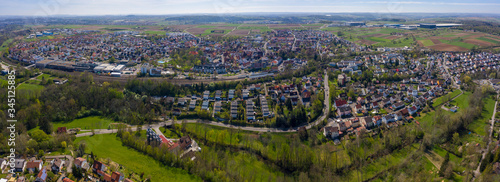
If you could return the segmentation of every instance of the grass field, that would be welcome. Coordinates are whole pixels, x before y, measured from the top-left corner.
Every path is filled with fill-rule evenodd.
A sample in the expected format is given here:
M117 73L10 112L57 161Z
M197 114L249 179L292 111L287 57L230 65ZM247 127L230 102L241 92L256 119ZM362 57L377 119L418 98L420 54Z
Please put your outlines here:
M0 47L0 52L2 52L6 50L8 48L9 44L13 42L13 39L6 39L8 40L4 41Z
M350 171L347 175L348 178L347 181L363 181L371 178L376 176L379 173L383 172L393 166L397 165L406 160L408 156L414 152L419 148L418 144L413 144L402 149L394 152L390 154L377 159L362 168L363 174L363 179L359 179L359 176L357 175L358 171L354 170Z
M479 134L479 135L483 136L487 135L487 132L485 131L485 127L489 126L489 121L490 121L493 114L494 106L495 106L495 102L493 99L489 98L487 100L486 98L484 102L485 104L483 110L481 114L481 118L480 118L473 122L468 126L469 129L475 133Z
M76 119L72 121L68 122L54 122L53 125L54 129L56 129L59 127L75 128L79 128L83 130L96 129L107 129L110 124L114 122L113 121L109 119L96 116L90 116L92 117L87 117L79 119Z
M265 26L241 26L237 28L240 29L247 29L254 30L258 30L262 33L263 32L268 32L272 31L269 27Z
M20 84L16 89L18 91L24 90L25 91L33 91L38 93L39 92L45 87L43 86L34 84L22 83L24 84Z
M437 98L434 100L432 105L434 106L432 107L435 107L443 103L443 102L445 98L445 96L443 96L438 98ZM456 90L452 92L447 94L448 95L450 96L449 99L452 99L461 93L461 91L457 89Z
M424 47L425 46L431 46L435 44L431 41L432 40L426 39L421 41Z
M500 44L500 42L495 40L490 39L485 37L480 37L475 39L481 40L492 43L496 44Z
M469 104L468 97L469 99L469 96L473 93L469 92L464 92L464 93L452 101L450 101L451 106L452 105L455 105L459 107L460 108L467 108Z
M441 41L443 43L457 46L469 49L472 49L475 45L463 42L462 42L459 40L454 39L450 40L439 39L439 41Z
M207 29L207 31L206 29L202 35L203 36L217 34L221 35L219 34L226 34L232 31L232 29ZM212 31L223 31L223 33L212 33Z
M47 74L43 74L39 76L35 79L37 80L41 80L40 81L44 78L45 80L52 79L58 79L60 78Z
M113 161L122 165L128 170L133 171L140 174L140 173L144 172L146 176L150 175L152 177L151 181L201 181L201 179L193 175L188 174L186 171L176 168L165 166L151 157L145 155L133 149L128 148L122 145L122 143L116 136L116 134L103 134L93 136L81 137L76 139L75 142L85 140L87 147L86 152L90 154L91 150L98 158L109 158Z
M367 37L369 38L365 38L368 40L378 42L387 42L391 40L387 39L386 39L378 37Z

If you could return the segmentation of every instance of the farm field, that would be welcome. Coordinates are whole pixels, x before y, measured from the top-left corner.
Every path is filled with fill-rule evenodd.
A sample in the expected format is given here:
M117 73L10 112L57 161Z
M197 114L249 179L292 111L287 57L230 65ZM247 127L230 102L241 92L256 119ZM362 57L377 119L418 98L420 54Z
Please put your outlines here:
M151 157L143 154L133 149L128 148L122 145L122 143L116 136L116 134L103 134L101 135L89 136L77 138L74 143L85 141L87 146L86 153L93 152L97 157L102 159L109 158L113 161L122 165L123 165L126 170L132 171L135 173L144 173L152 177L151 181L201 181L201 178L188 174L188 172L177 168L166 166L155 160Z

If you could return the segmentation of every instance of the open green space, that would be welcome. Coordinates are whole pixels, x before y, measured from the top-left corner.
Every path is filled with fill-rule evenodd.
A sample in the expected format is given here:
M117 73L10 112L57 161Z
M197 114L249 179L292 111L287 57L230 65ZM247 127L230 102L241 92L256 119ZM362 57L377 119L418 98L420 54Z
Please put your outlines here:
M469 106L469 102L468 100L469 96L473 93L469 92L464 92L463 94L459 96L455 99L451 101L450 102L451 105L455 105L459 107L460 108L467 108Z
M495 102L493 99L489 98L487 99L485 99L484 104L485 104L481 114L481 117L476 120L470 124L468 128L475 133L480 135L482 136L486 136L487 134L487 130L486 132L485 128L490 125L489 122L490 121L494 111Z
M267 26L240 26L236 29L244 29L259 30L261 32L268 32L273 31Z
M74 121L66 122L54 122L53 125L54 129L57 129L58 127L75 128L80 128L81 130L98 129L107 129L110 124L114 122L108 118L104 118L96 116L89 116L91 117L87 117L73 120Z
M475 45L463 42L462 42L459 40L454 40L456 39L450 40L438 39L443 43L444 43L457 46L469 49L471 49L476 46Z
M378 37L367 37L369 38L365 38L368 40L378 42L387 42L391 40L387 39L386 39Z
M102 159L109 158L113 161L124 166L128 170L137 173L143 173L152 177L151 181L201 181L201 179L181 169L166 166L155 160L151 157L143 154L133 149L128 148L122 145L122 143L116 136L116 134L103 134L101 135L89 136L77 138L74 142L86 141L86 153L93 152L97 157Z
M349 172L347 181L364 181L370 179L374 177L378 174L387 170L396 165L400 164L406 160L411 154L418 150L419 146L418 144L414 144L401 149L394 152L390 154L386 155L371 162L370 164L363 166L362 171L363 175L361 180L357 174L360 171L356 170L353 170Z
M4 41L0 47L0 52L2 52L6 50L9 46L9 43L10 45L13 41L13 39L6 39L8 40Z
M421 41L424 47L425 46L431 46L435 44L430 40L428 39L424 39L426 40L421 40Z
M232 31L232 29L207 29L207 31L206 29L202 35L203 36L214 34L226 34ZM223 33L212 33L212 31L223 31Z
M476 38L476 39L488 42L496 44L500 44L500 42L495 40L484 37L478 37L480 38Z
M45 87L43 86L35 84L23 83L19 85L16 89L18 91L33 91L38 93L39 92Z
M433 101L433 107L436 107L440 105L445 101L447 100L445 99L452 99L461 93L461 91L457 89L456 90L452 92L447 94L447 95L437 98Z

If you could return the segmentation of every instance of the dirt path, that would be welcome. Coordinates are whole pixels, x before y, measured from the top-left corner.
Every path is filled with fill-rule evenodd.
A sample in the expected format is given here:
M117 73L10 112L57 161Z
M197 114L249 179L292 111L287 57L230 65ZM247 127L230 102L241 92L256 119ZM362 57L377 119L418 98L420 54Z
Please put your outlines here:
M492 134L494 127L495 116L497 108L498 101L496 101L495 104L494 111L491 119L490 128L489 136L488 141L486 145L486 149L487 150L483 151L481 159L477 168L474 172L474 177L472 181L477 177L480 176L480 167L482 162L489 150L490 145L492 140Z
M440 169L441 168L441 164L444 159L436 153L433 151L429 151L431 152L425 152L424 154L429 161L438 169Z

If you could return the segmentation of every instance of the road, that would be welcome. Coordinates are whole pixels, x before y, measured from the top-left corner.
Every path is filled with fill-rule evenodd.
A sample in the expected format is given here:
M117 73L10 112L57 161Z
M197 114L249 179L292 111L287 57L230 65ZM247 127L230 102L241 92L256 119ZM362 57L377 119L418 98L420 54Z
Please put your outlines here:
M495 117L498 101L496 101L495 104L494 111L491 119L490 128L489 136L488 141L486 145L486 150L482 153L482 157L477 168L474 172L474 176L473 180L480 175L480 167L482 162L489 150L490 144L492 140L492 135L494 127Z
M298 128L305 126L307 130L320 123L328 116L330 108L329 97L329 92L328 75L325 69L324 85L325 87L325 95L324 106L322 114L313 122L298 127L282 128L253 127L249 126L238 126L216 122L198 119L199 120L182 120L188 123L202 123L215 126L230 128L237 128L242 130L260 132L297 132ZM119 130L115 129L96 129L94 134L104 134L115 133ZM155 128L155 131L160 132L156 128L166 125L171 125L173 121L166 121L148 126ZM80 133L75 136L77 137L90 136L93 132L88 132L84 133ZM131 126L131 131L136 131L138 127ZM142 130L146 130L148 127L142 127ZM178 124L182 121L177 121Z

